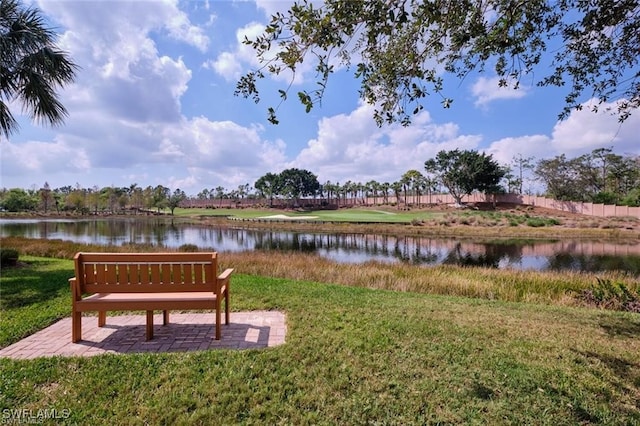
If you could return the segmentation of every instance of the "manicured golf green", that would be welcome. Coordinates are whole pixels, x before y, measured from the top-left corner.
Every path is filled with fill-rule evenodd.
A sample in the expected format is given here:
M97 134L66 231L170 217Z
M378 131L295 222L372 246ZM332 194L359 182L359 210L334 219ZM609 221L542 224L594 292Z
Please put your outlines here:
M444 215L438 212L434 213L422 211L409 212L403 211L395 211L389 208L380 210L370 209L347 208L349 209L304 211L269 209L176 209L174 213L177 216L219 216L243 219L259 219L281 220L292 219L306 221L349 222L360 223L364 222L375 223L408 223L414 220L426 220Z

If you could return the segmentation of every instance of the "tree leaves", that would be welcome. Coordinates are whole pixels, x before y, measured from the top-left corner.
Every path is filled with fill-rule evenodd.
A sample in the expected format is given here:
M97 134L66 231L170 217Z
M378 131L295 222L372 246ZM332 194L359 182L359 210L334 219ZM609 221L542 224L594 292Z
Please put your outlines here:
M451 151L441 151L437 153L436 158L425 161L425 168L428 173L434 174L449 191L459 205L462 197L476 191L489 193L498 190L499 183L506 173L506 170L493 160L492 156L472 150L460 150L456 149Z
M638 0L562 0L552 3L542 0L517 2L500 0L423 1L419 0L326 0L320 8L307 1L294 4L287 12L274 15L264 34L246 43L252 46L270 74L276 74L286 68L295 71L297 65L306 60L314 60L318 63L317 80L321 88L311 92L299 91L299 100L307 112L321 102L327 82L334 69L328 63L350 67L352 58L359 58L352 73L360 82L359 96L366 102L375 105L374 118L378 124L397 122L407 125L424 107L429 94L438 94L445 109L453 102L443 91L442 69L462 79L474 70L484 71L490 66L502 82L514 82L516 86L523 77L543 75L535 84L542 86L567 86L566 104L559 116L564 119L588 97L594 96L601 102L618 101L613 112L623 121L640 105L640 36L640 6ZM266 77L260 70L250 72L239 80L236 94L259 100L256 80ZM274 41L280 48L275 56L267 56ZM545 64L542 60L549 57L551 44L555 53Z

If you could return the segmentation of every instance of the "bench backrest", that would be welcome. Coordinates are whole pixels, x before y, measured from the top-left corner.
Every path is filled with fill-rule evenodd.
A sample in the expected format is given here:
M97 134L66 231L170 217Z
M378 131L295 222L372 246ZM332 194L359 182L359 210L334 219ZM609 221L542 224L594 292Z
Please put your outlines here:
M147 292L157 292L216 291L217 252L199 253L80 253L75 254L75 273L81 292L86 293Z

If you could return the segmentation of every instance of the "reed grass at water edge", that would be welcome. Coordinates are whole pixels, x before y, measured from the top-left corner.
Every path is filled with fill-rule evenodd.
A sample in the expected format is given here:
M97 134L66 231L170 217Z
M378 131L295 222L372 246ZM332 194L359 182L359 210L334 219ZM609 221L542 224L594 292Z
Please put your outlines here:
M580 305L583 301L579 297L583 291L591 289L600 279L621 283L631 290L640 293L640 278L620 273L597 274L569 272L545 272L495 269L446 265L427 267L415 265L372 262L361 264L341 264L314 254L250 251L239 253L225 253L220 256L221 266L235 268L238 273L298 280L306 280L350 286L410 292L460 296L502 301L568 305ZM38 256L71 259L77 251L111 251L115 252L164 251L169 249L150 246L104 246L76 243L58 240L39 240L16 237L0 238L0 244L4 247L18 247L22 254Z

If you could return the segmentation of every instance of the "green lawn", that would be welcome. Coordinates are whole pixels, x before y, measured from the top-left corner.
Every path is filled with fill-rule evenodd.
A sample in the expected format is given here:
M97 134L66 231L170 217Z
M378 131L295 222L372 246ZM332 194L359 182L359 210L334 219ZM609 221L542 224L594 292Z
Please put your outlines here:
M352 222L357 223L361 222L388 223L409 223L413 220L427 220L444 215L438 212L431 212L417 211L413 212L401 211L395 211L391 209L378 210L351 208L347 209L331 210L298 211L271 209L186 209L178 208L174 212L175 216L214 216L233 217L243 219L251 219L262 218L272 216L284 215L290 218L305 218L314 217L310 220L317 220L335 222Z
M287 313L288 332L286 345L262 350L151 354L103 355L91 358L64 358L25 360L0 359L0 414L11 409L68 409L71 413L68 424L434 424L640 424L640 315L636 314L375 290L238 274L232 278L232 306L234 310L277 309ZM73 274L72 261L25 257L27 267L2 270L1 347L68 314L70 301L67 278Z

